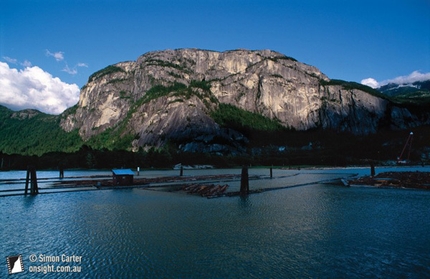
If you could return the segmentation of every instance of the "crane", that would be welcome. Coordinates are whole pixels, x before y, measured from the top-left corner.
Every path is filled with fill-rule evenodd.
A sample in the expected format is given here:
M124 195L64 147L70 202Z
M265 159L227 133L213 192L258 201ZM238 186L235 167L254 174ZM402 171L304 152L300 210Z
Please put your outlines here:
M413 137L413 132L410 132L409 136L406 142L400 155L397 159L397 164L406 164L409 162L411 150ZM403 160L402 158L407 148L408 148L408 150L407 159Z

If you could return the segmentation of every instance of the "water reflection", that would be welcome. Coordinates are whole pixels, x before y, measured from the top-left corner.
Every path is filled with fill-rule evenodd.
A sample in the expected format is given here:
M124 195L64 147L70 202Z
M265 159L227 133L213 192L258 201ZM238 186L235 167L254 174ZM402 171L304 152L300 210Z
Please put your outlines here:
M23 204L25 209L27 210L32 208L35 202L37 202L37 196L31 195L26 195L25 197L24 195L24 200Z
M240 208L247 208L252 206L251 200L249 195L240 195L238 198L239 209Z
M266 192L254 195L207 199L191 195L143 190L113 190L12 197L2 198L0 204L2 229L0 233L0 258L22 253L25 265L29 266L28 255L34 253L60 254L65 253L83 256L82 273L75 278L223 278L347 277L407 277L424 278L430 275L428 264L430 217L427 213L430 192L423 191L349 188L330 185L314 184L306 186ZM326 174L313 173L290 176L294 179L319 179ZM267 183L282 184L282 180L275 178L259 182L258 188ZM0 278L8 277L6 269L0 269ZM31 274L36 278L51 278L40 274Z

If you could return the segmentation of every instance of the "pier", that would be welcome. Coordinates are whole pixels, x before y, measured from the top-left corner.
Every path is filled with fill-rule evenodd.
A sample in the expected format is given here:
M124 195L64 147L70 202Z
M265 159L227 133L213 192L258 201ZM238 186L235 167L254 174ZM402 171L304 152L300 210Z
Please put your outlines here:
M242 196L289 188L322 183L340 183L340 179L350 177L351 174L340 173L336 174L322 172L315 174L312 170L308 173L304 170L276 169L270 168L264 169L260 168L250 169L246 168L239 169L230 169L227 174L225 170L204 170L194 171L200 175L181 174L176 171L157 171L155 175L144 171L140 171L140 176L135 177L131 185L114 185L112 177L107 171L105 175L81 176L43 177L43 173L33 180L33 185L37 184L37 194L43 194L80 191L93 191L117 189L137 189L184 193L210 198ZM23 190L27 178L18 178L16 179L0 179L0 197L23 195L29 192ZM28 185L31 185L31 179L33 175L29 172ZM9 187L1 187L6 185Z

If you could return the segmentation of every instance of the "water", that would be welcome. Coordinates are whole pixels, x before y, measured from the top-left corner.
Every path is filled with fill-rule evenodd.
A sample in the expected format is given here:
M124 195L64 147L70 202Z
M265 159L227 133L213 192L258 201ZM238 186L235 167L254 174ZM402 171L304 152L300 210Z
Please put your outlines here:
M0 197L1 222L0 237L0 258L22 254L25 272L9 275L17 278L251 278L430 278L430 223L429 208L430 192L417 190L362 188L349 188L328 184L312 183L308 185L251 195L246 198L234 197L207 199L186 194L134 189L72 192L30 196ZM290 185L323 180L361 170L340 170L288 171L274 170L275 178L251 181L250 187L267 187L271 185ZM32 254L60 256L64 254L82 256L82 262L73 264L82 268L80 273L29 273L30 266L51 264L29 261ZM6 262L0 269L0 279L9 277ZM260 172L267 175L267 170L253 170L249 173Z

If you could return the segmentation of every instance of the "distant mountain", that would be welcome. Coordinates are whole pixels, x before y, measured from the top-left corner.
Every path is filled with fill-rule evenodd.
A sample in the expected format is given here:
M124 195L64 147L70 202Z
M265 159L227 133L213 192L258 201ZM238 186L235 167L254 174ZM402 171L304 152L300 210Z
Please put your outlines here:
M381 87L377 89L379 91L383 94L390 97L393 102L397 103L417 105L430 105L430 80L425 81L420 81L412 83L406 84L402 84L390 83Z
M380 92L389 96L394 96L410 94L430 94L430 80L426 80L428 81L420 81L408 84L402 84L390 83L386 85L379 87L378 89Z
M239 50L220 52L195 49L179 49L150 52L141 56L135 61L123 62L111 65L91 75L86 85L82 88L78 104L57 117L36 113L37 117L17 117L21 112L4 111L3 118L9 131L20 131L27 123L33 125L22 130L32 136L41 135L40 140L30 143L26 141L13 145L15 152L29 152L28 148L40 145L47 152L58 151L57 145L48 143L60 142L64 150L75 150L84 144L96 149L139 151L169 146L185 152L198 152L216 154L239 154L247 152L247 147L259 140L260 146L283 141L281 136L270 137L275 131L303 131L318 130L357 135L367 135L376 133L381 129L405 129L430 124L430 111L428 107L412 106L393 100L374 89L357 83L330 79L317 69L277 52L266 50L257 51ZM10 135L8 140L0 138L1 152L9 152L15 136ZM53 135L48 130L48 125L52 129Z

